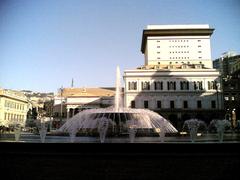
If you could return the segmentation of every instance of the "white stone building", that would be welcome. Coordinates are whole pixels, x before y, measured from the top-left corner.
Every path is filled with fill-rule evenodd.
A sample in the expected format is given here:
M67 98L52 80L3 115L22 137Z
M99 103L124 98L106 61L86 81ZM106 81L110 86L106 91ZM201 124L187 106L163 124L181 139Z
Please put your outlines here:
M55 96L54 101L54 116L56 117L60 117L62 112L62 118L66 119L70 118L79 112L86 109L101 108L111 106L114 104L114 100L115 90L114 88L64 88Z
M147 29L143 30L141 50L145 57L145 65L132 70L124 70L125 89L124 100L126 107L147 108L158 112L166 118L176 125L186 119L196 117L207 121L221 114L223 108L222 103L221 83L219 77L219 73L212 65L211 54L210 37L215 29L209 28L209 25L149 25Z

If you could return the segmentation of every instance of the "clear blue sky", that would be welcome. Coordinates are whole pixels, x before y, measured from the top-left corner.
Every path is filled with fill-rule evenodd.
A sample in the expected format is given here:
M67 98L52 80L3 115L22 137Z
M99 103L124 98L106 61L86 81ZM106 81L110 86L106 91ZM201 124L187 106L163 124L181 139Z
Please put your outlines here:
M19 90L25 89L44 92L56 92L61 86L68 87L71 85L71 79L74 78L74 85L77 87L89 87L114 86L116 66L119 65L122 73L126 69L136 68L144 63L144 58L140 51L142 31L148 24L208 24L215 29L211 39L212 51L212 59L217 59L224 51L235 50L239 55L240 49L240 0L78 0L74 1L70 0L0 0L0 87Z

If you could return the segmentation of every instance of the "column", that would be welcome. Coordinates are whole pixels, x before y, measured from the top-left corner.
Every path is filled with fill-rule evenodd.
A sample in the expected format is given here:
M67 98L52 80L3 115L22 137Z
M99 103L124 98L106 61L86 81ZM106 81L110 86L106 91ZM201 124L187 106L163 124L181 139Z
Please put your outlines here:
M69 118L69 113L70 109L68 107L67 109L67 121Z

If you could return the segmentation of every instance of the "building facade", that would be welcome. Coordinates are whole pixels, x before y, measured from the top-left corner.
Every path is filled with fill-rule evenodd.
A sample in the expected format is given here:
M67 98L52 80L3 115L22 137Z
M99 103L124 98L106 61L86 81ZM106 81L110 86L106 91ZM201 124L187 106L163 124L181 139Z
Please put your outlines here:
M228 78L228 76L233 72L231 71L235 71L234 68L235 68L234 64L236 64L236 62L239 58L240 60L240 55L238 55L234 52L230 51L231 52L226 52L222 54L220 58L214 60L213 63L213 67L219 70L222 78Z
M62 88L55 97L54 100L54 113L55 117L59 117L60 119L61 114L63 118L66 119L70 118L79 112L86 109L101 108L111 106L114 104L114 100L115 90L114 88Z
M0 125L3 126L7 127L11 126L15 124L20 124L21 126L25 126L26 118L27 118L28 106L28 101L26 96L22 93L18 91L2 89L0 89Z
M182 121L188 119L195 117L207 121L222 115L222 108L223 110L222 99L221 82L219 76L219 72L213 68L211 57L210 37L214 30L207 25L150 25L143 31L142 40L141 51L144 55L145 59L144 65L133 70L125 70L124 74L125 86L125 106L136 108L148 108L159 113L172 122L176 126L181 126Z
M226 115L226 119L232 120L236 113L236 117L238 121L240 118L240 56L233 52L226 52L219 58L215 60L214 61L214 67L216 67L221 72L221 76L223 88L224 106L225 111Z

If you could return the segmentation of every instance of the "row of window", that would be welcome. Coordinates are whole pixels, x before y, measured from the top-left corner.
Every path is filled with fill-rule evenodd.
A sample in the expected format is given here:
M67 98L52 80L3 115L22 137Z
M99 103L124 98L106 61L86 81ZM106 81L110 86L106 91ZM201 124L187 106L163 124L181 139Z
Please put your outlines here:
M224 100L227 101L234 101L240 99L239 96L224 96Z
M176 53L189 53L189 51L171 51L169 52L170 54L173 53L173 54Z
M178 53L189 53L189 51L170 51L169 53L171 54ZM202 53L202 51L198 51L198 53ZM159 53L161 52L156 52Z
M170 59L189 59L189 57L170 57ZM202 59L201 55L200 57L199 55L198 59ZM159 57L157 57L157 59L162 59Z
M190 40L169 40L169 42L188 42Z
M189 42L189 40L169 40L169 42ZM196 40L199 42L201 42L201 40ZM160 41L159 40L159 42L160 42Z
M11 108L20 110L24 110L24 105L19 103L14 102L7 100L5 100L5 102L4 106L7 108Z
M4 119L7 120L22 121L22 123L24 119L24 115L21 115L9 113L5 113L4 115Z
M170 57L170 59L189 59L189 57ZM161 58L156 58L159 59Z
M183 45L185 46L169 46L169 48L188 48L190 46L186 45L188 46Z
M162 101L158 100L157 102L156 100L156 105L157 109L161 109L162 107ZM182 106L182 108L186 109L189 108L188 101L183 101ZM175 107L175 102L173 101L169 101L169 107L170 109L174 109ZM200 100L199 99L196 103L198 109L201 109L202 107L202 101ZM143 107L145 108L149 108L149 101L145 100L144 102L143 100ZM211 103L211 108L214 109L216 108L216 101L212 100ZM136 108L136 104L135 101L131 101L131 108Z
M156 81L152 83L154 84L154 90L163 90L164 88L164 84L166 84L162 81ZM203 82L201 81L194 81L192 82L194 90L203 90ZM180 81L180 90L188 90L190 89L190 82L188 81ZM176 81L168 81L167 84L167 90L176 90ZM216 90L217 88L217 82L215 81L208 81L208 90ZM128 90L137 90L137 82L135 81L131 81L133 82L128 82ZM144 81L146 82L141 82L141 89L144 90L150 90L150 81Z
M185 45L183 46L169 46L169 48L189 48L188 44L187 46ZM198 48L203 47L200 45L198 45Z
M187 65L185 64L186 62L181 62L183 65ZM203 64L202 63L200 60L199 63L199 64ZM168 62L170 63L168 64L173 64L173 62ZM188 66L189 64L190 66L190 62L187 62ZM197 66L198 64L194 64L194 66ZM176 64L178 64L178 62L174 62ZM159 61L158 64L161 64Z

